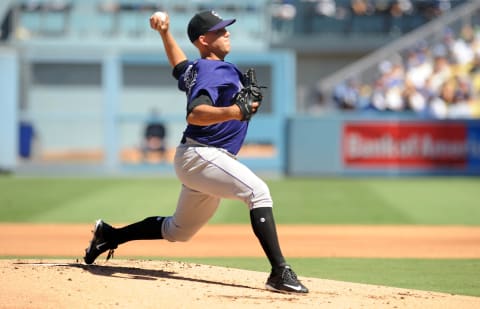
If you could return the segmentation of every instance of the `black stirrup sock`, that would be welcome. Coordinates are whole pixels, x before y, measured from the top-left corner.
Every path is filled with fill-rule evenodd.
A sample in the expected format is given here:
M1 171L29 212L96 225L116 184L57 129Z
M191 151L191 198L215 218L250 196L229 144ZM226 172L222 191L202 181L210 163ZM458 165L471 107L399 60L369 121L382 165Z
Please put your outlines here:
M114 234L117 244L121 244L127 242L127 241L138 240L163 239L162 232L162 224L165 217L148 217L143 220L129 225L115 230Z
M278 268L286 265L286 262L282 254L279 243L274 220L272 209L272 207L258 207L260 208L255 208L250 211L250 215L251 223L253 230L270 262L272 268Z

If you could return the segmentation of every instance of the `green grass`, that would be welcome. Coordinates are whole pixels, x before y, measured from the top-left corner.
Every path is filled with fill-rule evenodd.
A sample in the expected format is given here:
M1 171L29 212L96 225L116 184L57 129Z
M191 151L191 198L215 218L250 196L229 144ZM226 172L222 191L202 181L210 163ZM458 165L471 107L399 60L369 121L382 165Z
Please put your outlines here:
M284 224L428 224L480 225L480 208L478 202L480 178L401 178L397 179L379 178L353 178L347 179L322 178L318 179L292 179L268 180L274 203L276 222ZM0 177L0 221L15 222L82 222L89 223L99 217L104 218L111 222L127 222L140 219L147 215L168 215L173 213L180 189L180 184L177 179L150 178L115 179L32 178ZM225 200L210 223L249 223L249 218L246 206L238 201Z
M334 280L405 288L474 296L480 297L480 259L364 259L342 258L293 258L288 260L298 275ZM201 258L185 258L184 261L213 265L267 272L269 267L265 259L251 258L234 259L228 258L213 258L207 259Z
M135 220L142 218L146 215L159 213L166 214L173 213L180 187L179 183L172 179L102 179L98 178L90 179L58 178L13 178L5 177L0 179L0 221L7 222L61 222L90 223L100 216L114 222L123 222Z
M394 224L419 225L480 225L480 209L478 201L480 178L332 178L267 180L274 200L274 208L277 224ZM100 216L110 222L133 222L152 215L169 215L173 213L180 189L180 183L175 178L145 178L113 179L99 178L85 179L63 178L30 178L0 177L0 222L66 223L91 223ZM299 275L339 280L470 295L480 296L480 259L431 260L427 259L357 259L335 258L288 259ZM212 220L212 224L250 223L246 206L240 202L225 200ZM268 262L264 259L223 258L213 259L189 259L185 260L217 265L263 271L268 271Z

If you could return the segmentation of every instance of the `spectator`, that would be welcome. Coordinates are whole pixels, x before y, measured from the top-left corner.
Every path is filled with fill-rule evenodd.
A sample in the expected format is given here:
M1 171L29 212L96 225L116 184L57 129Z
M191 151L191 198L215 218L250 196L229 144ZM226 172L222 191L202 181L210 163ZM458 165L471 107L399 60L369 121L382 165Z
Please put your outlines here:
M166 158L166 130L165 126L161 120L160 121L159 113L156 109L152 109L151 113L150 118L145 128L144 136L144 140L142 144L142 158L145 162L148 158L149 153L158 154L161 161L164 161Z
M403 91L402 96L405 106L405 110L411 110L417 113L421 113L425 110L427 103L427 96L422 92L423 88L419 89L415 87L414 83L411 80L407 79L405 83L405 87Z
M460 36L454 40L452 47L452 53L455 58L455 62L460 65L465 65L473 62L474 58L474 52L472 46L473 38L474 40L473 33L473 28L468 24L462 27Z
M334 89L334 100L339 108L343 110L351 110L356 109L360 94L358 84L353 78L349 78L346 82L339 85Z
M384 61L380 64L379 69L382 74L379 81L382 90L384 95L384 109L387 110L398 111L404 109L404 104L402 96L402 91L404 86L405 80L405 74L404 69L402 65L398 63L394 64L390 61Z
M452 77L452 71L450 63L447 57L446 51L442 48L441 50L437 49L434 53L434 57L433 64L432 73L429 78L430 79L429 84L430 89L436 93L439 93L440 88L442 84L443 84Z
M480 113L480 102L478 98L480 91L480 37L469 24L463 26L460 37L456 39L454 31L448 28L445 32L441 43L431 47L424 41L417 43L415 48L408 49L402 61L383 61L378 65L379 77L371 83L370 91L364 91L360 89L367 89L368 83L358 79L354 84L348 80L335 88L333 98L336 104L342 109L351 109L360 110L365 109L366 104L378 111L413 111L419 115L442 119L449 118L467 118L478 117Z
M416 88L423 88L427 79L432 73L433 69L432 64L429 60L428 53L424 47L417 47L417 48L409 50L407 57L406 64L406 78L412 81Z
M297 14L297 10L295 4L290 1L274 1L271 10L272 22L273 22L272 26L276 31L279 34L283 36L292 34L294 29L294 21Z
M476 53L474 60L471 67L470 68L469 75L471 76L472 82L473 91L474 95L479 95L480 93L480 54Z
M390 11L391 16L395 18L399 18L406 14L412 14L413 10L413 5L411 1L409 0L396 0L391 4Z
M316 14L323 16L335 17L337 8L336 9L336 4L334 0L319 0L316 5L315 10Z
M372 15L374 12L374 8L370 1L366 0L352 0L351 3L351 8L354 14L359 16L366 15Z

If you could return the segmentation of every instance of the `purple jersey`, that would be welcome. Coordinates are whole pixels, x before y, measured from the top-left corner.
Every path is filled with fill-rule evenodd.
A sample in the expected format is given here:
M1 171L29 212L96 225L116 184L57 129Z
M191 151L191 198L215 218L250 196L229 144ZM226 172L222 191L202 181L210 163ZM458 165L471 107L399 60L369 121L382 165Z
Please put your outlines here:
M198 59L185 66L185 70L180 76L178 80L179 89L186 92L188 104L197 97L201 95L207 94L213 102L213 106L222 107L230 106L235 95L242 87L242 80L243 74L235 65L224 61L214 60ZM236 155L244 142L249 122L234 120L233 120L206 126L200 126L188 124L183 137L188 137L193 139L200 143L228 150L232 154Z

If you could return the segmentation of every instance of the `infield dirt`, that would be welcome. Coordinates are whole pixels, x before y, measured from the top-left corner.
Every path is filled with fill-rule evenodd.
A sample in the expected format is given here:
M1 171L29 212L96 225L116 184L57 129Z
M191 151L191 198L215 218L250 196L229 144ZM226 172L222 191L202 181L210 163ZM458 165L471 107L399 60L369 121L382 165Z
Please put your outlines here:
M91 225L50 225L0 224L0 257L14 256L19 258L0 260L0 308L163 308L251 308L259 306L276 308L480 308L480 298L448 294L335 281L300 276L301 280L310 288L310 293L306 295L294 295L273 293L265 290L263 286L269 271L259 272L170 261L175 257L198 256L264 256L249 226L207 226L188 243L170 243L163 241L139 241L126 244L117 249L115 259L105 262L102 256L95 265L88 266L82 263L81 258L91 236ZM415 257L442 258L480 258L480 227L409 227L379 226L375 227L347 226L279 226L278 231L283 250L287 257ZM132 260L126 258L135 256L163 256L167 261Z

